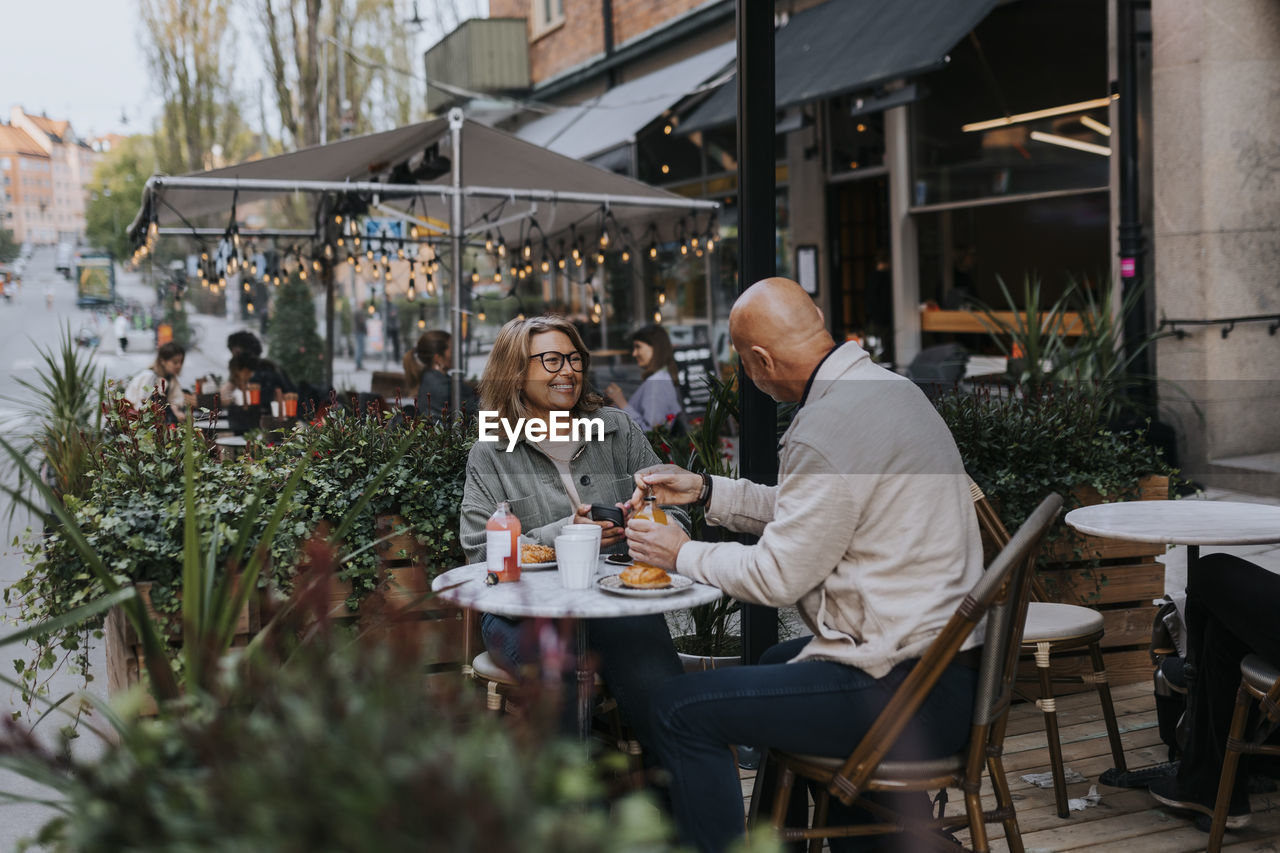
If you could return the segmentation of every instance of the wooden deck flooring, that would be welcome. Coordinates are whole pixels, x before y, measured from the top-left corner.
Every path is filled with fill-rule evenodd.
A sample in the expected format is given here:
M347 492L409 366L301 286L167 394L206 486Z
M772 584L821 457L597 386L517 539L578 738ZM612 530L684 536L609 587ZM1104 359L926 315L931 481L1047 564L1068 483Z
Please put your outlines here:
M1020 704L1012 710L1005 748L1005 762L1026 853L1047 853L1051 851L1116 851L1120 853L1179 853L1204 850L1209 836L1197 830L1190 819L1159 806L1144 789L1126 789L1097 784L1098 775L1113 765L1096 694L1087 693L1057 699L1065 765L1086 777L1086 781L1069 785L1069 797L1084 797L1095 784L1101 797L1099 804L1064 819L1058 818L1051 788L1040 789L1021 780L1023 774L1049 772L1049 762L1041 715L1032 704ZM1168 751L1159 738L1150 682L1113 687L1113 696L1129 769L1137 769L1165 761ZM1224 851L1280 851L1280 792L1252 796L1253 820L1246 828L1227 832ZM993 851L1007 851L1001 826L988 825ZM963 807L959 791L951 791L949 812ZM749 797L755 773L743 773L744 796ZM984 781L984 802L991 805L990 786Z

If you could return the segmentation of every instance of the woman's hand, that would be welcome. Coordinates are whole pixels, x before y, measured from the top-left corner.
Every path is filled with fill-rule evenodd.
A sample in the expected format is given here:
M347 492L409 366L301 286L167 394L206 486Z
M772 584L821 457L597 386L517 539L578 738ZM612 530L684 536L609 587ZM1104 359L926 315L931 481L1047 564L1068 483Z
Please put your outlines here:
M663 464L642 469L636 472L634 476L637 487L630 500L632 511L638 511L642 506L646 492L652 493L660 505L687 505L696 502L702 491L702 477L673 464Z
M594 524L602 528L601 545L602 549L618 544L625 539L625 529L616 525L610 521L595 521L590 516L590 504L579 504L573 518L573 523L580 524Z
M610 383L604 390L605 397L618 408L625 408L628 402L620 387L615 383Z

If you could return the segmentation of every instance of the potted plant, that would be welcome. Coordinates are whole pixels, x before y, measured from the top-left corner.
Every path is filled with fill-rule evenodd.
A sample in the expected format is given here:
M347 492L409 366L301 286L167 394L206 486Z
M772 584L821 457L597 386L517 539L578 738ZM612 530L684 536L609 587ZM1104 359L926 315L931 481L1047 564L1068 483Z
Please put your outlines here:
M1065 496L1065 511L1095 501L1167 497L1169 478L1174 472L1142 430L1120 431L1108 426L1105 401L1094 388L1078 383L1046 383L1036 392L985 387L974 393L950 393L934 402L954 436L966 468L1000 514L1007 529L1017 529L1042 495L1054 490ZM1164 566L1154 558L1165 551L1162 546L1085 540L1060 523L1049 533L1037 571L1041 595L1047 599L1101 608L1108 628L1103 644L1110 678L1116 684L1150 676L1146 650L1151 624L1150 601L1164 592ZM1055 657L1055 672L1090 671L1085 660L1060 662Z

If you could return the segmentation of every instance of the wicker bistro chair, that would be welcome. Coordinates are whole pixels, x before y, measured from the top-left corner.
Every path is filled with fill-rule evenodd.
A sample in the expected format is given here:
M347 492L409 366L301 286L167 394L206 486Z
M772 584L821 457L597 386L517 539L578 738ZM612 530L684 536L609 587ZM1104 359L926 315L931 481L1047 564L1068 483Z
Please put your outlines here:
M1242 677L1225 746L1225 754L1213 816L1207 850L1211 853L1220 853L1238 766L1242 754L1280 756L1280 746L1264 743L1280 723L1280 669L1257 654L1249 654L1240 663ZM1246 739L1247 724L1254 701L1260 705L1261 713L1251 736Z
M770 757L779 764L780 776L771 823L785 841L810 840L810 851L820 851L823 838L911 832L927 843L954 850L953 842L933 830L970 829L972 850L984 853L989 849L985 823L1002 822L1010 851L1024 851L1002 761L1003 745L1033 567L1040 542L1062 505L1061 497L1053 493L1045 498L996 558L901 685L852 754L845 759L773 752ZM984 614L987 621L969 744L963 753L928 761L894 761L884 760L933 687ZM917 824L902 821L889 809L860 797L866 791L926 791L955 786L964 792L965 813ZM784 828L786 806L797 776L821 784L812 828ZM841 827L825 826L831 794L849 806L855 803L882 820L878 823ZM980 798L981 777L985 765L995 791L996 809L984 812Z
M1060 818L1069 818L1065 770L1057 718L1053 683L1092 683L1097 691L1115 767L1120 772L1127 770L1105 664L1099 647L1104 634L1103 615L1092 608L1063 603L1032 601L1029 605L1022 642L1022 653L1034 656L1039 688L1037 707L1043 714L1057 813ZM1009 541L1009 534L977 484L971 482L971 489L985 542L998 549ZM1088 648L1093 672L1078 676L1053 676L1051 666L1051 654L1078 648ZM1043 585L1032 580L1032 598L1047 598Z

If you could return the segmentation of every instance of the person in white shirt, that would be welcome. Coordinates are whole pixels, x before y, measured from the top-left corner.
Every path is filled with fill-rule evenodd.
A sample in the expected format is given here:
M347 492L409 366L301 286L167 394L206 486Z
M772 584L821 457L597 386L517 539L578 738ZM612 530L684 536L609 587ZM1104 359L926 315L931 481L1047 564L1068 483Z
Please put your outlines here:
M113 327L114 335L117 341L117 355L124 355L127 350L128 342L128 321L122 311L117 311L113 323Z
M164 405L167 421L176 422L185 420L188 402L177 380L185 360L185 348L171 341L159 346L154 364L133 377L126 386L124 394L126 400L136 408L140 409L150 401L154 400Z

